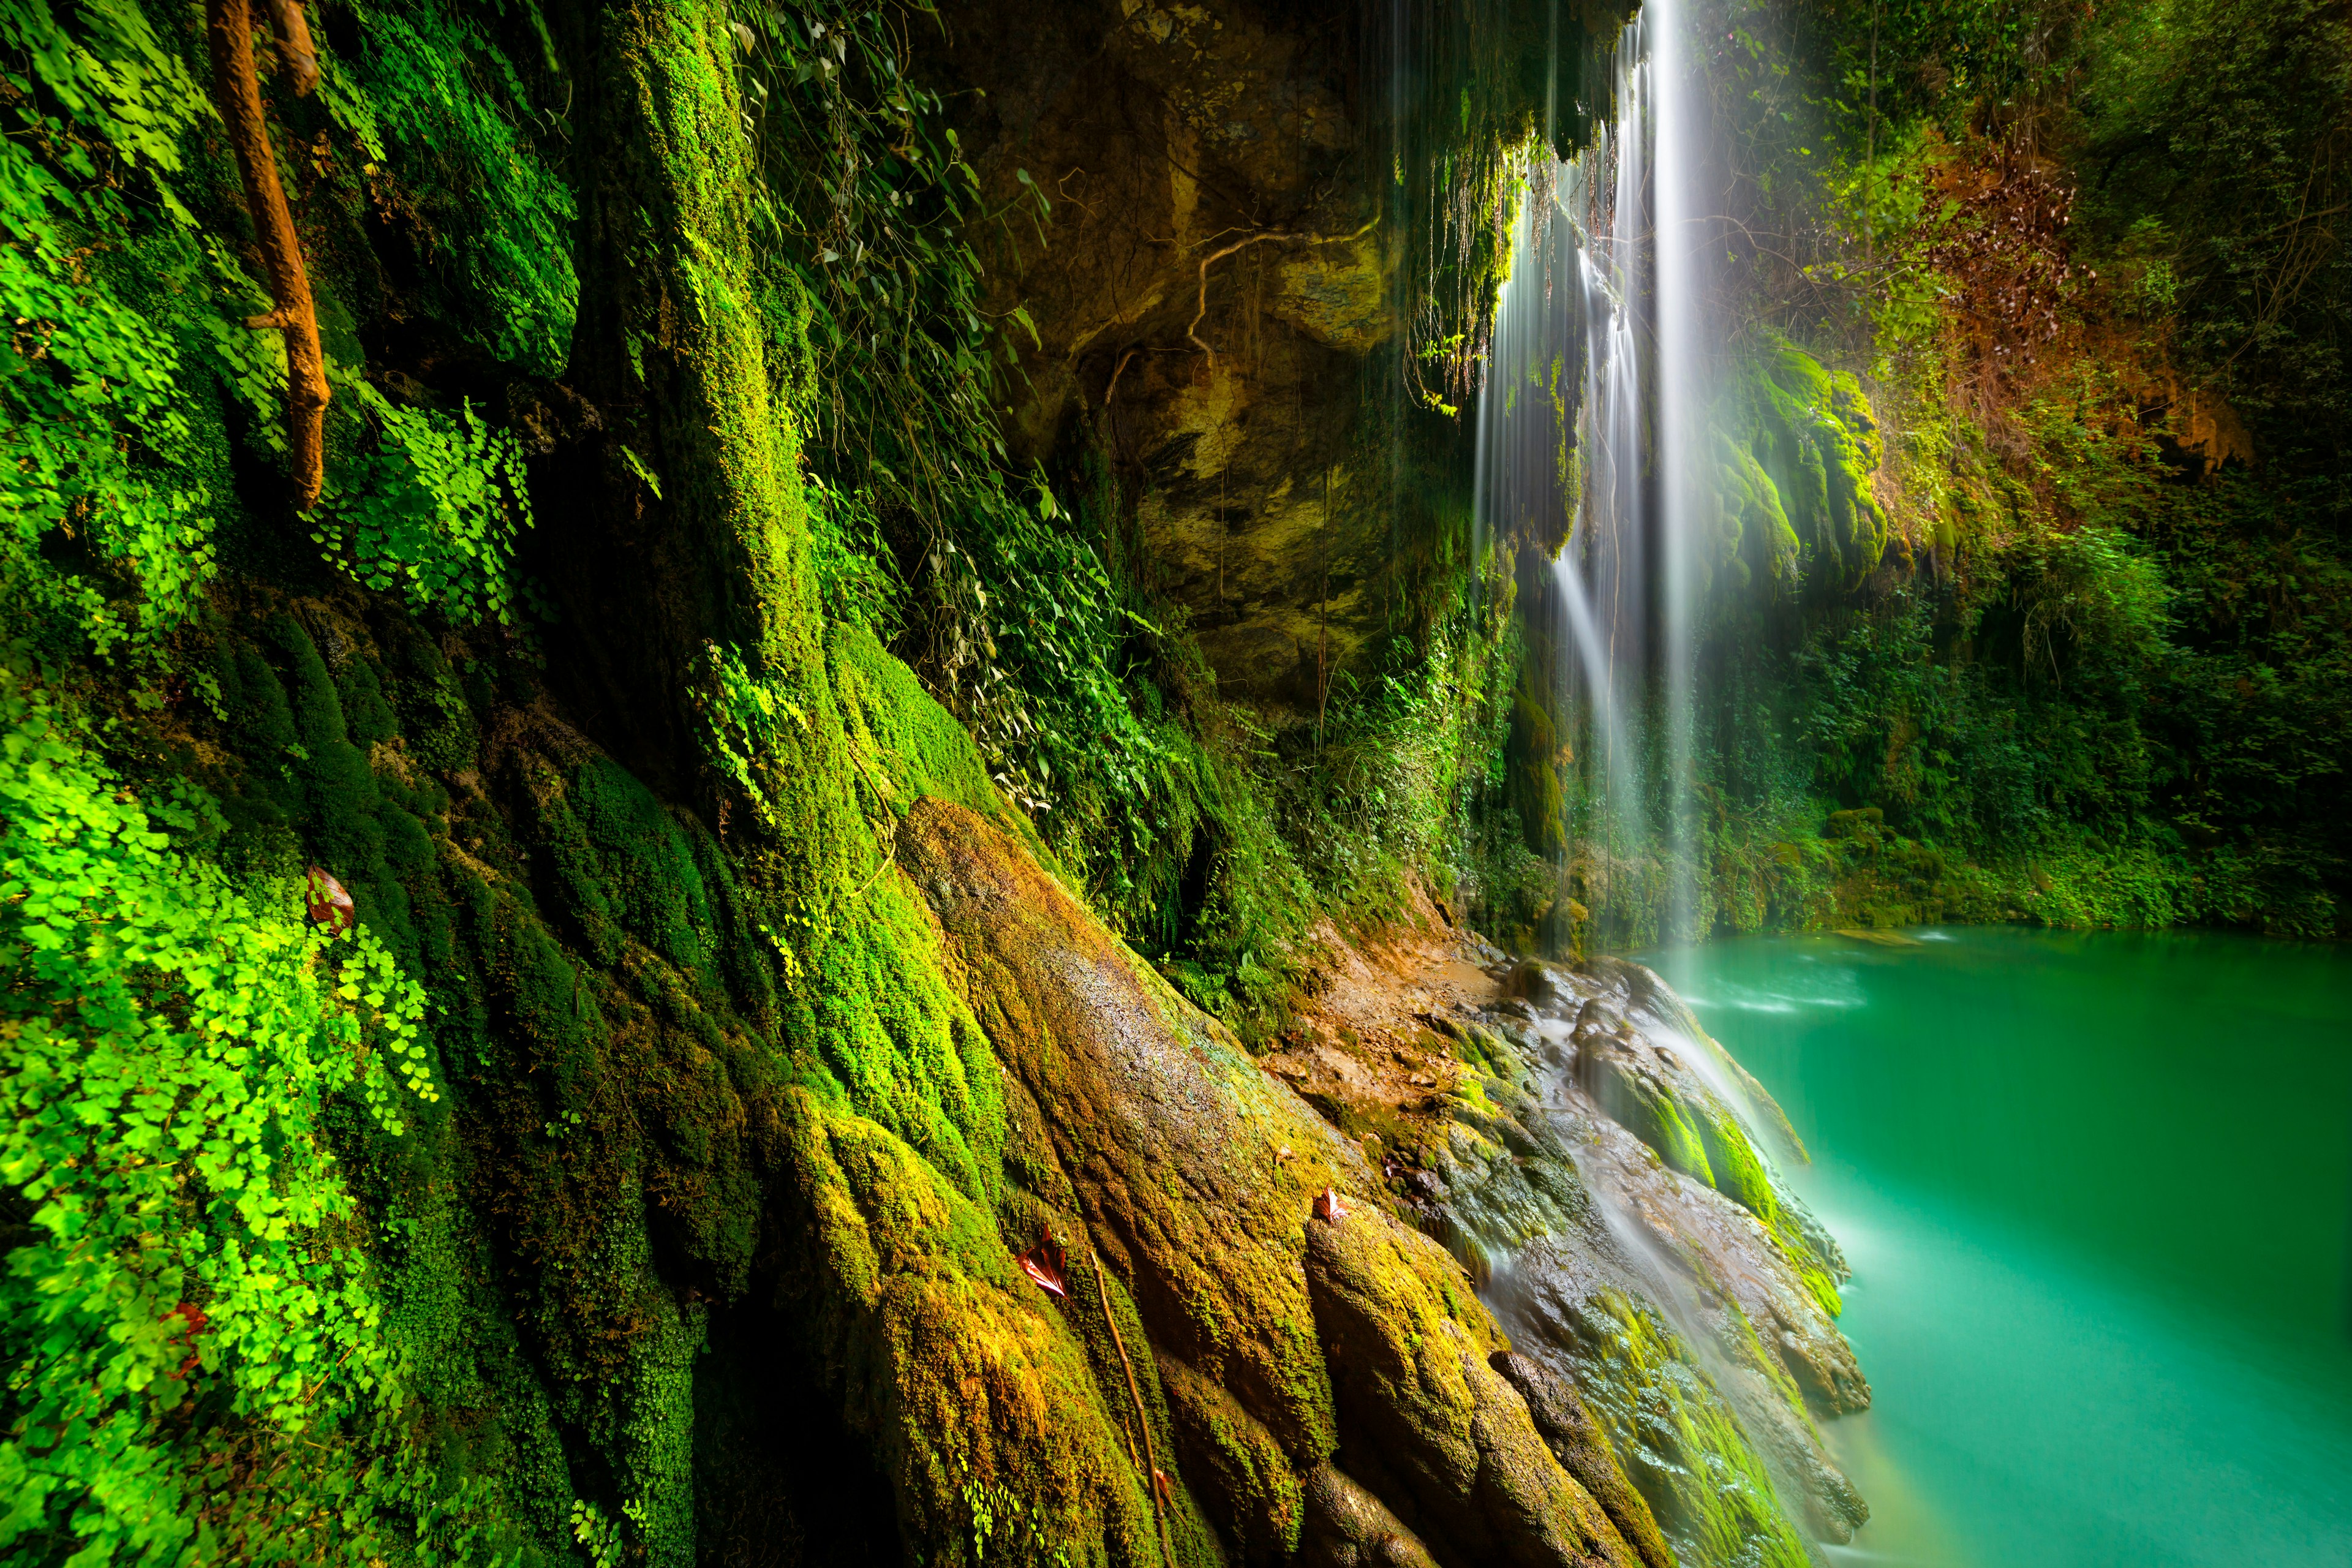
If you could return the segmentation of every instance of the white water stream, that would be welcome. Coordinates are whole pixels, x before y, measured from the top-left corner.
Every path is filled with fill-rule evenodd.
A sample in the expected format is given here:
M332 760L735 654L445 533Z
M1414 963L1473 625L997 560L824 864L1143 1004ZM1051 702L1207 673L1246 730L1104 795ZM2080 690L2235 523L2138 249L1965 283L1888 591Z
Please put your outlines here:
M1651 0L1614 50L1612 110L1596 124L1593 146L1565 164L1540 156L1529 172L1514 237L1513 270L1500 295L1486 394L1479 406L1477 510L1484 533L1558 537L1567 518L1569 541L1553 565L1559 625L1545 629L1556 643L1567 835L1593 900L1643 901L1664 910L1663 935L1697 935L1696 812L1691 784L1696 659L1704 579L1698 526L1715 500L1707 490L1717 362L1726 336L1709 304L1717 296L1706 154L1706 92L1686 52L1696 0Z

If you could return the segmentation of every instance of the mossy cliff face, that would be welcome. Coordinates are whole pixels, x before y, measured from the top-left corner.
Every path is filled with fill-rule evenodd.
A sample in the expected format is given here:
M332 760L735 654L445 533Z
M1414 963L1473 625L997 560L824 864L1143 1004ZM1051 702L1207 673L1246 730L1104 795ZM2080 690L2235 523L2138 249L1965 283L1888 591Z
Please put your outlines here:
M47 74L12 88L5 281L55 294L6 363L11 406L84 479L118 457L140 472L18 513L4 641L24 726L0 752L26 843L69 817L144 802L168 850L237 888L359 1014L415 992L414 1076L329 1094L312 1132L318 1215L276 1238L341 1270L340 1306L290 1283L268 1306L289 1325L346 1309L380 1354L321 1374L299 1342L206 1328L223 1300L131 1244L82 1259L131 1283L91 1340L139 1349L101 1444L52 1405L0 1394L0 1473L20 1482L0 1531L6 1562L347 1558L355 1563L1662 1563L1608 1361L1561 1369L1585 1406L1515 1368L1461 1261L1412 1225L1374 1164L1116 938L1070 889L965 730L861 621L829 604L803 435L824 368L749 126L751 24L722 0L629 0L561 9L320 5L321 97L273 103L336 384L321 513L291 510L278 364L238 325L256 284L233 173L198 97L155 120L141 82L194 91L203 51L192 12L122 5L60 18L27 0L0 16ZM60 890L12 861L1 938L13 1011L0 1044L12 1093L49 1081L97 1024L15 983L60 921L132 1028L193 1034L182 987L108 950L127 895L99 875ZM55 1372L30 1241L69 1247L72 1212L16 1184L0 1200L12 1269L5 1345L16 1368ZM107 401L79 333L131 320L125 300L150 303L184 353L147 343L140 374L189 409L178 446ZM154 1163L153 1130L90 1100L77 1183ZM1361 276L1299 281L1308 331L1364 353ZM139 1223L189 1230L208 1189L191 1154ZM104 225L173 267L155 289L118 271ZM384 973L349 967L331 876ZM562 112L574 132L561 156L519 129ZM373 1025L334 1042L356 1059L406 1037ZM1464 1123L1489 1155L1511 1139L1491 1107ZM54 757L104 784L58 805ZM309 1393L266 1407L240 1392L272 1382ZM1575 1184L1556 1172L1543 1200L1576 1213Z

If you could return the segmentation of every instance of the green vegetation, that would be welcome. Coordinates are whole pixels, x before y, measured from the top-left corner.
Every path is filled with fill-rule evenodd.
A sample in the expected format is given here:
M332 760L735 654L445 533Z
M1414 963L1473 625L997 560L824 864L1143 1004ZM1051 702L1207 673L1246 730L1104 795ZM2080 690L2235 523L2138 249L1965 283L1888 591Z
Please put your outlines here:
M2324 7L2161 0L2085 12L2061 5L1737 4L1705 69L1720 108L1717 153L1730 167L1725 309L1751 326L1719 420L1715 635L1703 660L1699 794L1706 815L1700 929L2014 919L2072 925L2243 924L2281 935L2340 935L2347 870L2344 681L2352 671L2338 338L2349 295L2333 152L2344 142L2352 39ZM1662 868L1609 864L1596 850L1570 886L1592 914L1577 937L1601 945L1656 941L1669 880Z
M339 1098L361 1104L379 1136L399 1139L415 1107L439 1099L421 1029L425 994L368 929L305 931L299 879L237 888L182 845L205 828L208 802L188 791L148 807L91 758L86 736L12 670L0 679L0 949L11 981L5 998L8 1259L0 1291L0 1352L12 1368L0 1469L11 1506L0 1519L0 1545L19 1561L48 1560L68 1542L84 1561L175 1561L187 1550L267 1560L299 1555L301 1536L341 1516L364 1451L362 1411L396 1411L405 1398L362 1215L340 1171L329 1122ZM279 1469L269 1501L234 1484L249 1466Z
M1215 1563L1222 1537L1290 1547L1341 1417L1434 1432L1493 1381L1436 1345L1491 1328L1438 1252L1370 1215L1303 1266L1305 1185L1234 1193L1276 1096L1249 1059L1314 981L1321 921L1369 928L1423 893L1511 942L1653 921L1563 887L1559 745L1516 598L1545 541L1470 539L1460 426L1446 419L1486 340L1517 169L1548 101L1583 100L1581 68L1531 74L1537 12L1448 14L1367 205L1397 230L1392 409L1361 416L1394 518L1370 645L1283 715L1223 694L1140 529L1139 485L1081 430L1066 470L1012 462L998 422L1027 310L989 314L983 257L1057 243L1044 170L990 206L926 70L924 7L742 0L314 0L320 89L298 98L257 34L272 137L312 279L331 386L321 500L296 514L282 424L287 376L237 175L210 104L202 6L152 0L0 0L0 1562L687 1564L722 1532L943 1563L1156 1561ZM2181 3L2058 34L2066 69L1978 32L1945 89L1891 91L1811 179L1768 137L1756 164L1838 235L1738 387L1718 580L1767 583L1709 734L1715 924L1981 918L2240 921L2320 934L2340 920L2345 610L2332 339L2343 262L2299 218L2298 158L2334 133L2322 91L2263 91L2322 13ZM2083 195L2056 367L1951 398L1979 348L1936 303L1973 214L1920 194L2007 146L2017 100L2074 164L2129 174ZM1724 1517L1673 1521L1686 1540L1777 1538L1743 1440L1634 1307L1595 1357L1634 1357L1610 1442L1722 1479ZM1111 977L1143 1052L1185 1052L1235 1121L1170 1196L1150 1151L1114 1145L1129 1072L1067 1065L1104 1025L1070 975ZM1078 1228L1114 1185L1135 1205L1134 1255L1049 1300L1013 1262L1041 1227ZM949 924L951 809L1022 893L1012 956ZM1801 1245L1737 1129L1683 1120L1676 1155ZM1771 92L1832 90L1853 28L1820 6ZM1318 1319L1338 1311L1379 1352L1336 1392ZM2185 98L2164 72L2240 26L2251 47ZM1919 83L1942 36L1899 6L1882 43ZM303 908L314 868L347 889L353 919ZM2239 216L2210 193L2241 166L2258 195ZM1218 1234L1208 1192L1247 1209L1249 1237ZM1549 1477L1517 1427L1509 1474Z
M1563 1347L1580 1371L1579 1388L1603 1391L1586 1400L1603 1436L1657 1512L1657 1524L1676 1549L1678 1561L1751 1563L1790 1568L1809 1559L1805 1545L1774 1503L1771 1479L1740 1435L1737 1417L1714 1381L1676 1354L1674 1333L1649 1308L1612 1289L1601 1289L1575 1304L1576 1343Z
M1211 1006L1243 1023L1277 1020L1326 908L1373 917L1447 863L1479 764L1456 721L1465 693L1507 678L1493 611L1448 610L1433 640L1399 637L1303 749L1221 701L1175 611L1142 592L1116 500L1011 469L993 424L1003 323L979 316L979 237L1051 232L1045 195L984 213L934 95L907 79L906 13L720 5L618 8L589 40L528 3L315 5L323 85L310 100L269 89L272 132L313 275L331 383L325 496L307 518L287 507L278 341L241 322L266 307L234 171L215 131L194 9L5 4L0 280L15 329L0 366L6 508L8 1079L6 1457L9 1561L343 1557L682 1563L695 1553L697 1358L753 1283L771 1191L853 1194L871 1213L807 1242L813 1296L793 1310L835 1407L871 1403L876 1343L948 1318L976 1333L1008 1392L1045 1365L1080 1404L1107 1384L1012 1270L993 1220L1010 1156L999 1066L896 867L898 824L927 795L967 804L1041 852ZM614 490L696 541L670 600L690 617L674 705L686 755L620 762L570 727L549 634L606 612L531 581L551 449L589 441ZM1115 1470L1120 1531L1149 1531L1149 1492L1109 1438L1034 1427L908 1459L922 1538L1066 1560ZM599 218L567 109L596 72L613 133L649 153L641 189ZM960 1363L919 1357L899 1368L933 1389L877 1446L949 1430ZM350 890L356 930L306 934L295 897L316 865ZM573 342L586 308L614 327L617 356ZM1176 1521L1190 1552L1215 1551L1189 1500ZM747 1475L779 1437L753 1419ZM1468 572L1445 555L1439 600Z

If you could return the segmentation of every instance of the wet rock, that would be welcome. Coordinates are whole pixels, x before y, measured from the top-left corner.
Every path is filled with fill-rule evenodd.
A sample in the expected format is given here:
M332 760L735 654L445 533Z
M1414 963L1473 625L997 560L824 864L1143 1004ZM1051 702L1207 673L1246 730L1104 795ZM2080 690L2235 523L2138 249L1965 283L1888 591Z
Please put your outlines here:
M1831 1317L1842 1309L1837 1289L1849 1272L1833 1239L1777 1174L1750 1138L1738 1110L1702 1076L1699 1064L1721 1072L1720 1050L1691 1024L1686 1031L1653 1024L1651 1034L1635 1029L1627 1019L1608 1029L1609 1014L1598 1002L1587 1001L1578 1014L1573 1075L1577 1085L1604 1114L1648 1144L1667 1165L1713 1188L1757 1217L1787 1263ZM1754 1110L1771 1102L1759 1087L1741 1097ZM1654 991L1649 1001L1654 1015L1660 1011Z
M1572 1381L1628 1478L1653 1507L1656 1522L1682 1562L1768 1564L1771 1568L1808 1568L1811 1556L1781 1506L1773 1468L1739 1408L1721 1386L1698 1347L1681 1337L1655 1309L1617 1283L1605 1258L1559 1250L1527 1261L1515 1321L1519 1350Z
M1183 1472L1192 1478L1210 1513L1230 1542L1236 1557L1244 1563L1285 1561L1300 1548L1302 1524L1308 1516L1300 1476L1272 1433L1221 1387L1182 1362L1162 1354L1157 1363L1175 1430L1177 1454Z
M1299 1562L1301 1568L1437 1568L1420 1540L1378 1500L1330 1463L1317 1467L1307 1479L1305 1491L1308 1523Z
M1591 1179L1606 1187L1626 1221L1640 1227L1644 1244L1673 1258L1708 1291L1736 1305L1753 1339L1771 1353L1776 1371L1791 1381L1809 1406L1829 1415L1866 1409L1872 1395L1853 1351L1828 1311L1755 1217L1712 1189L1674 1170L1624 1128L1594 1124L1582 1149Z
M1564 1466L1601 1503L1627 1542L1633 1546L1647 1568L1673 1568L1674 1559L1661 1534L1649 1504L1626 1479L1604 1434L1571 1383L1530 1358L1509 1352L1496 1352L1489 1362L1525 1398L1538 1429Z
M1512 969L1507 984L1510 996L1539 1005L1558 1002L1563 994L1559 979L1549 967L1533 960L1523 960Z
M1504 1568L1552 1563L1628 1563L1638 1561L1597 1501L1563 1468L1537 1433L1523 1399L1486 1362L1497 1348L1480 1313L1468 1326L1446 1298L1460 1288L1453 1262L1426 1239L1405 1232L1366 1227L1311 1227L1306 1270L1318 1331L1331 1349L1331 1367L1349 1459L1446 1560Z

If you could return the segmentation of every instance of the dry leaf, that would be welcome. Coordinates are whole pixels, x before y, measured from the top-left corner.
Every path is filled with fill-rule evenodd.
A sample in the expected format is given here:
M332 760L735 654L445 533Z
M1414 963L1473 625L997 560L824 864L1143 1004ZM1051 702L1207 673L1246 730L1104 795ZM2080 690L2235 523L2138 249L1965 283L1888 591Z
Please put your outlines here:
M1041 1230L1038 1242L1032 1248L1019 1256L1017 1261L1024 1273L1044 1290L1058 1299L1066 1299L1066 1256L1062 1245L1053 1238L1049 1231Z
M1172 1509L1174 1505L1171 1481L1165 1472L1155 1467L1152 1470L1153 1484L1164 1504Z
M308 868L307 908L310 921L332 933L349 930L355 921L355 910L352 898L336 879L321 868L314 866Z
M1340 1197L1334 1189L1327 1186L1314 1200L1313 1213L1316 1218L1336 1225L1345 1218L1348 1212Z

